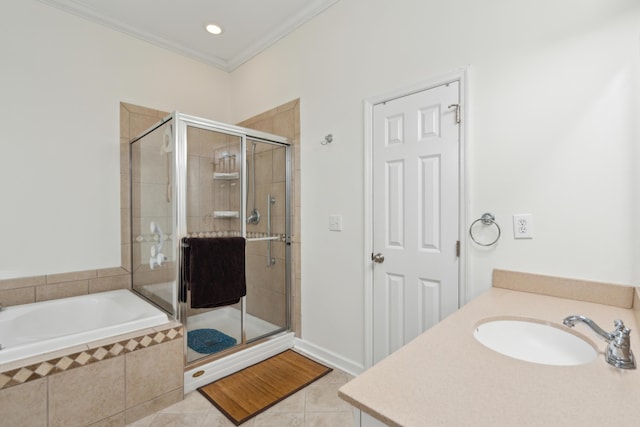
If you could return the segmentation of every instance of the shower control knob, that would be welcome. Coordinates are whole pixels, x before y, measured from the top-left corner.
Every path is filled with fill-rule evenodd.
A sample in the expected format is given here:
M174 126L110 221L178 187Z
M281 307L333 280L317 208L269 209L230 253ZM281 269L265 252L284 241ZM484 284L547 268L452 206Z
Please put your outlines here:
M384 261L384 256L380 253L375 253L377 254L372 254L371 257L372 261L376 263L383 263Z
M167 260L163 253L158 253L157 255L150 257L149 262L149 266L152 271L155 267L161 267L163 263L163 262Z

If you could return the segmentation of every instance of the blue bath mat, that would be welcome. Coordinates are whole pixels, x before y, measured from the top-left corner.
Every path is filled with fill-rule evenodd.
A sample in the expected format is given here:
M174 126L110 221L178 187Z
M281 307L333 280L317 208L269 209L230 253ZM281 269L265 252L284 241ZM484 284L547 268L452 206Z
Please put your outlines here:
M236 345L237 341L236 339L225 334L215 329L196 329L198 330L189 331L187 335L187 343L190 348L199 353L206 354L215 353Z

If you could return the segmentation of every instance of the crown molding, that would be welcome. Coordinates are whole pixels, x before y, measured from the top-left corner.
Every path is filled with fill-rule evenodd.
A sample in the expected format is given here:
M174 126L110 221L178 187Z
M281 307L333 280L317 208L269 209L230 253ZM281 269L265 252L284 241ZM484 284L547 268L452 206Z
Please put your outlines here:
M293 15L272 31L268 33L265 37L234 56L228 62L228 71L232 71L259 54L277 42L339 1L340 0L314 0L306 7L298 13Z
M112 29L201 62L212 65L226 72L231 72L268 48L340 0L312 0L304 9L288 18L258 41L227 60L215 55L189 48L190 47L119 22L113 18L97 12L74 0L37 0L47 5L89 20Z

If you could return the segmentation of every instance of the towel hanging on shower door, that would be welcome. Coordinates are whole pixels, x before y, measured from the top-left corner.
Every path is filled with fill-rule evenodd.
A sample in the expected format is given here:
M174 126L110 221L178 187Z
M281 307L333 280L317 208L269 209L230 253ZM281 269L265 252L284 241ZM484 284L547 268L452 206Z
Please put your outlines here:
M246 243L244 238L238 237L231 237L227 238L183 238L183 269L187 286L191 293L191 308L210 308L234 304L239 302L240 298L246 295L245 248Z

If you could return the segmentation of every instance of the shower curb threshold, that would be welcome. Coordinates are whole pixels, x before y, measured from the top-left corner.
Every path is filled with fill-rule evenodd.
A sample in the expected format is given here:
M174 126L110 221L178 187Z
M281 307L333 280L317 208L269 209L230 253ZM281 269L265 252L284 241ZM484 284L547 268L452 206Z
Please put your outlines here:
M273 337L264 342L228 356L197 367L184 372L184 395L195 390L200 387L262 361L286 350L294 347L295 340L293 332L287 332L283 334ZM205 371L196 377L192 376L199 371Z

